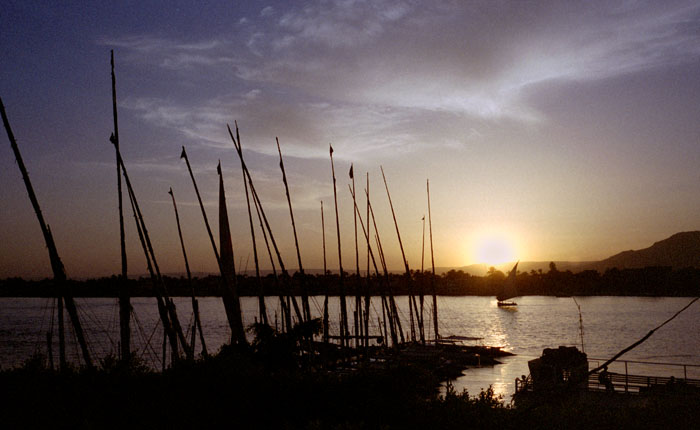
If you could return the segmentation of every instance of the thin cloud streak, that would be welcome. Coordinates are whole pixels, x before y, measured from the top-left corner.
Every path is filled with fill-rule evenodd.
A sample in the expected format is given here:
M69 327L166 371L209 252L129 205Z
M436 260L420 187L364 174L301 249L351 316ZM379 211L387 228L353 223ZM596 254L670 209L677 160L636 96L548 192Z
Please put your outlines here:
M176 127L187 136L218 148L229 143L219 130L234 117L244 119L250 111L274 123L296 122L300 125L285 124L292 155L303 156L305 141L328 140L352 147L354 153L401 146L408 150L414 142L397 134L398 138L379 137L411 120L413 112L435 111L456 114L455 120L508 120L534 125L548 119L527 102L523 90L546 91L546 82L591 81L694 61L700 56L700 35L696 29L700 5L690 3L651 8L633 7L622 8L603 2L592 8L577 4L520 6L520 15L503 23L509 30L491 28L505 7L491 3L450 3L419 9L413 2L324 2L297 10L282 12L265 7L258 17L249 17L236 35L246 40L244 44L228 35L192 43L142 36L103 40L102 44L110 44L153 56L161 68L181 70L194 66L219 70L230 69L246 97L228 96L191 105L158 100L134 100L128 107L139 110L144 119L160 126ZM306 136L293 130L304 127ZM322 118L323 127L314 126Z

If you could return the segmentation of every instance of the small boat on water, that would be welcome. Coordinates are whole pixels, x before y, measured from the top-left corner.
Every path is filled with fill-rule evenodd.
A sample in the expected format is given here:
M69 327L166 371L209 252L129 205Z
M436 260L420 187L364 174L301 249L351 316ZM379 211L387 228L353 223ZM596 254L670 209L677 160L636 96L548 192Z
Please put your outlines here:
M518 261L510 272L505 282L502 290L497 296L498 303L496 304L500 307L508 307L517 306L517 303L508 300L518 296L516 285L516 279L517 267L520 261Z

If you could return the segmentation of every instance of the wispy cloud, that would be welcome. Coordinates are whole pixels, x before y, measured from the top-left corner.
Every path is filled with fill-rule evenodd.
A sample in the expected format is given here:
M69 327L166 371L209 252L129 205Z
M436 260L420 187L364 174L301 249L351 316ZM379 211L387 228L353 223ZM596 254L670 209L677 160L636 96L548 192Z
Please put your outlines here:
M175 40L144 35L135 35L118 38L101 38L96 42L101 45L124 49L128 54L127 60L148 63L154 63L164 68L175 70L186 69L196 66L213 66L230 64L234 62L234 57L229 54L229 44L217 39L204 40L197 42L179 42Z
M204 70L235 80L234 88L226 94L184 102L167 99L129 99L124 105L139 112L145 120L180 130L185 135L213 146L229 145L223 125L237 117L253 130L260 130L259 139L272 139L271 133L285 136L295 156L313 156L308 150L326 140L345 146L355 155L384 148L420 149L423 136L430 135L432 144L459 145L460 141L484 139L482 121L513 121L525 125L542 123L547 118L530 104L524 91L546 91L549 82L592 81L695 61L700 57L700 5L695 2L678 2L660 5L634 2L620 6L610 3L505 4L490 2L450 2L427 6L408 1L322 1L297 9L262 8L257 16L248 17L235 34L215 35L193 43L143 36L101 40L102 44L121 47L165 69L178 70L183 78L200 79ZM419 119L428 115L441 125L440 129ZM415 122L423 123L424 129L416 131ZM445 128L458 134L446 135Z
M650 7L646 3L622 9L613 4L581 5L531 5L516 7L477 2L453 4L437 8L416 8L412 3L396 2L327 2L285 13L276 24L275 30L253 35L256 54L263 58L259 62L241 64L238 76L245 80L295 86L317 95L346 102L451 111L482 118L510 118L527 122L540 121L542 117L522 100L520 92L531 84L565 80L596 80L696 60L700 54L700 36L697 29L700 6L690 3Z

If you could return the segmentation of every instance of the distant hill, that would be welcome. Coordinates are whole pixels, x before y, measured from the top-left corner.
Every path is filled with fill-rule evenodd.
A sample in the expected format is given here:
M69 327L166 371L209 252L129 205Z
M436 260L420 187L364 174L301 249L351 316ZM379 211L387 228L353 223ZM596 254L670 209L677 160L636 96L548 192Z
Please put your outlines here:
M700 267L700 231L689 231L675 234L668 238L655 243L651 247L639 250L633 250L625 251L593 264L590 267L602 272L609 268L616 267L620 269L627 268L641 268L649 266L667 266L675 268Z
M570 271L576 273L586 270L597 270L602 273L609 268L616 267L620 269L629 268L643 268L649 266L663 266L677 268L693 267L700 268L700 231L690 231L677 233L644 249L624 251L600 261L553 261L559 271ZM473 276L485 276L488 270L493 265L481 264L473 264L468 266L454 267L436 267L436 273L441 275L451 270L459 271L460 270ZM545 273L549 271L550 261L520 261L518 268L519 272L541 271ZM512 269L514 261L494 266L496 269L506 273ZM306 269L305 273L315 275L323 273L322 269ZM254 271L250 269L245 273L250 276L254 276ZM402 273L402 270L390 270L391 273ZM209 274L200 272L197 276L203 277ZM272 273L268 270L262 270L262 274ZM177 277L184 276L183 274L170 274ZM335 267L332 273L337 273Z
M620 269L629 268L643 268L649 266L662 266L676 268L695 267L700 269L700 231L690 231L677 233L664 240L655 243L648 248L637 250L630 250L622 252L600 261L585 261L581 262L559 261L554 261L558 270L563 271L569 270L575 273L587 270L597 270L602 273L607 269L615 267ZM436 268L436 273L442 274L450 270L461 270L474 276L484 276L492 265L485 264L474 264L469 266L455 267L442 267ZM521 261L517 269L521 272L530 272L531 270L548 272L550 261ZM498 270L506 273L512 269L513 262L493 266Z

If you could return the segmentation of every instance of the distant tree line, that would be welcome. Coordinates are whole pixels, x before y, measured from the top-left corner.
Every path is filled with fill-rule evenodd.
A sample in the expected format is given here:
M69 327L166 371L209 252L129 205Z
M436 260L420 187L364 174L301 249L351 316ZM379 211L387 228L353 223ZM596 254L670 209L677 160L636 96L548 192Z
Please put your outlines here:
M539 295L548 296L593 296L608 295L631 296L700 296L700 269L691 267L680 269L668 267L649 267L638 269L608 269L602 274L594 270L588 270L576 273L569 271L559 271L554 263L550 263L548 271L517 272L516 283L519 296ZM434 277L428 272L412 271L410 278L404 274L390 274L388 278L372 276L369 282L365 277L347 274L344 284L346 296L354 296L357 292L374 296L391 292L395 295L418 294L422 291L426 295L432 294L433 285L438 295L453 296L495 296L502 288L507 277L505 273L491 267L485 276L474 276L459 270L452 270ZM312 275L295 274L290 277L267 275L261 278L265 296L277 296L282 292L289 290L294 294L299 295L303 284L311 295L340 295L340 282L338 274ZM56 293L52 280L29 281L18 278L8 278L0 281L0 297L51 297ZM70 280L74 297L117 297L120 280L115 276L82 281ZM220 296L220 279L217 275L193 278L192 285L197 296ZM165 276L163 280L171 296L189 296L191 291L188 279ZM128 279L131 295L137 297L152 297L153 284L150 278ZM240 296L258 296L258 283L254 276L239 275L237 280Z

